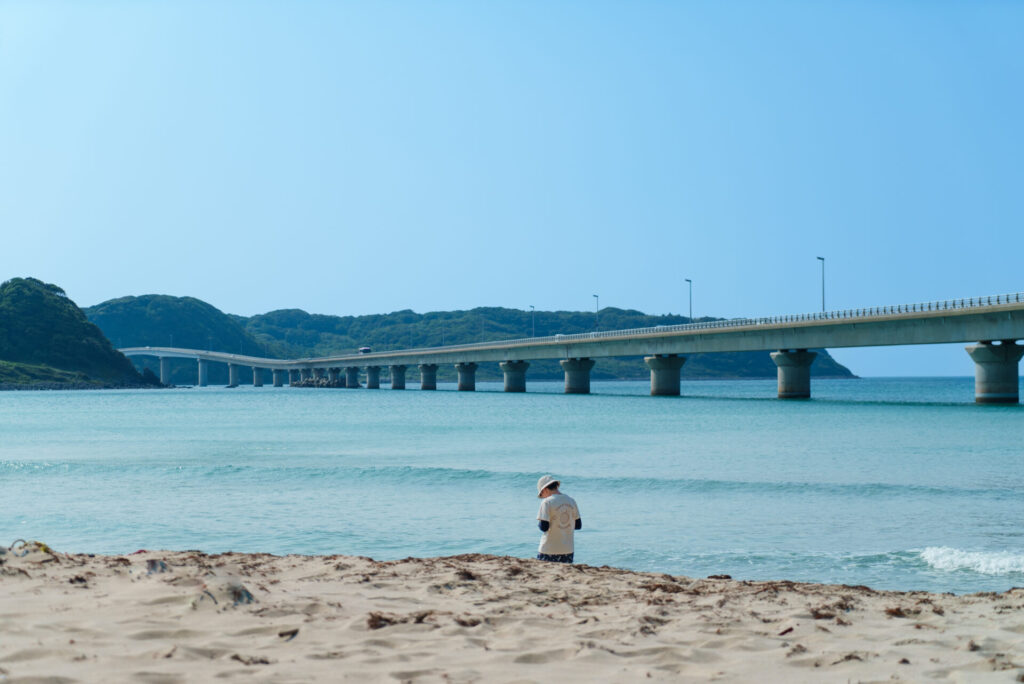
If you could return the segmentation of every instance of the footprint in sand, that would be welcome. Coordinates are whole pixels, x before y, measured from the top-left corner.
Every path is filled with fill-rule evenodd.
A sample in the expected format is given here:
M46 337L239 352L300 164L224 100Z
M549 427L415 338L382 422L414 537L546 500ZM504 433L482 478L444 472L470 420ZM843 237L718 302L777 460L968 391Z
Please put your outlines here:
M520 663L539 664L564 661L573 657L576 653L576 649L557 649L553 650L525 653L515 658L513 662Z
M138 640L167 639L177 640L182 639L187 639L204 636L204 632L182 629L177 630L145 630L129 635L128 638Z
M186 680L184 676L170 673L144 672L137 672L132 675L134 680L148 684L183 684Z

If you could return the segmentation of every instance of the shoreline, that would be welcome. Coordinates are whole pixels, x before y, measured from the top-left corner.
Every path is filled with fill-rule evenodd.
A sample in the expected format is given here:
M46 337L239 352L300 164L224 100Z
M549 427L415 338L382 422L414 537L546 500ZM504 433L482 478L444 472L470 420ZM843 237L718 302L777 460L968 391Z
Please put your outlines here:
M13 383L0 383L0 392L32 391L122 390L127 389L193 389L198 385L109 384L42 382L25 384ZM760 381L777 380L772 376L705 376L703 377L682 378L682 382L715 382ZM309 380L287 385L291 387L312 388L347 388L327 380ZM595 378L592 382L648 382L649 378L637 377L635 378ZM861 376L846 376L824 375L813 377L818 380L862 380ZM537 377L533 381L559 383L564 381L563 377ZM242 383L236 386L215 384L208 386L216 388L229 388L250 385L252 383ZM501 383L503 378L478 378L479 382ZM454 385L456 379L437 381ZM385 386L389 384L382 379L380 385ZM907 376L913 378L917 376Z
M727 681L795 682L945 679L949 681L1019 681L1024 675L1024 589L961 595L873 590L869 587L688 577L479 554L384 561L352 556L277 556L255 553L206 554L196 551L141 551L125 556L65 554L29 542L26 555L0 554L0 682L33 677L65 678L58 681L187 681L244 675L268 681L518 681Z
M178 387L171 385L130 385L75 383L70 384L60 383L42 383L22 384L0 383L0 391L6 392L27 391L74 391L89 390L162 389L173 389Z

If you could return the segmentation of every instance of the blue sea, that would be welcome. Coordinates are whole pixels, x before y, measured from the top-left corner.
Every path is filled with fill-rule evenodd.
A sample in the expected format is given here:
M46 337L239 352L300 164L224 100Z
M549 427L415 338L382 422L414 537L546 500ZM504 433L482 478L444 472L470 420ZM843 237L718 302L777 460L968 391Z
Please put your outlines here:
M594 382L592 395L563 395L560 382L530 382L527 394L505 394L498 383L478 383L477 392L458 392L443 383L436 392L402 391L238 387L153 390L0 393L0 545L22 538L42 540L60 551L116 554L148 549L366 555L381 559L477 552L531 557L538 545L536 479L550 472L578 502L585 527L577 536L577 562L688 575L729 574L738 579L785 579L962 593L1024 586L1024 406L975 406L972 378L894 379L814 380L811 401L779 401L774 380L683 382L682 397L650 397L647 382Z

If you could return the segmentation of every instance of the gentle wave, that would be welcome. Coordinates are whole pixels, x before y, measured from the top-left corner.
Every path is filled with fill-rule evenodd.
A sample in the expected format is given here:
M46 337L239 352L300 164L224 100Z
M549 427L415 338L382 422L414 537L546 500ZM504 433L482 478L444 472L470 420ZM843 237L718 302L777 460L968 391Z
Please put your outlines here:
M99 464L87 462L22 462L0 461L0 473L39 475L48 471L57 474L103 475L110 473L121 475L164 473L180 477L203 479L234 478L299 482L314 479L321 482L357 480L367 483L428 485L479 483L519 488L531 486L541 473L424 466L303 466L235 464L206 465L198 464ZM788 481L765 481L677 478L565 476L574 491L632 489L654 492L689 494L759 493L783 496L802 496L813 495L867 497L904 497L908 495L943 497L983 497L996 500L1017 496L1019 492L1013 488L975 488L882 483L823 483Z
M1004 575L1018 573L1024 573L1024 554L1005 552L990 552L968 551L947 547L929 547L920 552L920 557L929 566L940 571L954 571L967 570L987 575Z

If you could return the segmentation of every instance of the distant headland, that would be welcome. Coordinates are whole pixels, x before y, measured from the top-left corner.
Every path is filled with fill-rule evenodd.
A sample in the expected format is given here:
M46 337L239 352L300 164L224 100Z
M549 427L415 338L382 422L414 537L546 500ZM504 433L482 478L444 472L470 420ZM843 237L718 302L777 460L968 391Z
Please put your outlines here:
M153 374L140 373L127 358L115 349L107 338L66 295L60 287L31 278L15 278L0 284L0 389L87 389L121 387L147 387L161 384Z

